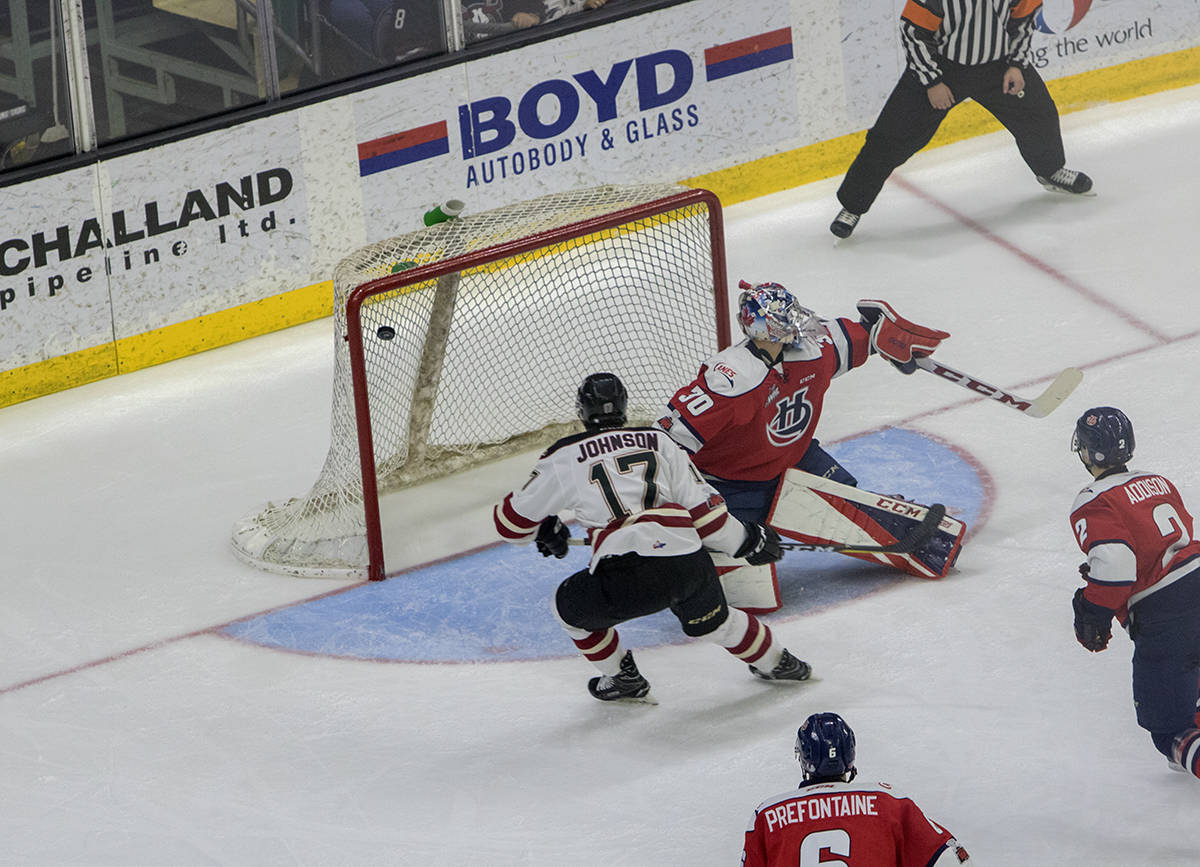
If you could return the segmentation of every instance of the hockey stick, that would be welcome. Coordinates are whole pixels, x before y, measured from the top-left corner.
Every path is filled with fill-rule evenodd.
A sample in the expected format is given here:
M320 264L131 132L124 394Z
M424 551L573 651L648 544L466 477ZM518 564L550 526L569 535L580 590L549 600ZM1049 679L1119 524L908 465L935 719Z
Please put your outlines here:
M946 513L944 504L936 503L927 508L925 516L907 535L890 544L877 546L865 545L814 544L785 540L781 540L781 547L786 550L821 551L850 554L861 553L884 554L903 554L912 553L930 539L939 526ZM571 537L568 541L569 545L589 545L588 539L581 537Z
M1084 371L1073 367L1065 368L1044 391L1034 399L1023 398L934 360L929 355L914 358L918 367L963 387L1035 418L1044 418L1065 401L1082 380Z

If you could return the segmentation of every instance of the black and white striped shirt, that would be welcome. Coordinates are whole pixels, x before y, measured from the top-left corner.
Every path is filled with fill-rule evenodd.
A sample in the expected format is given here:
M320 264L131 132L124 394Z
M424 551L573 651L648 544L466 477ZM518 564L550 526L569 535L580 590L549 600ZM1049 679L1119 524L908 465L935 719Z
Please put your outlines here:
M941 60L945 59L957 64L973 66L1004 59L1017 66L1028 66L1032 35L1042 0L907 0L901 19L900 32L908 67L926 87L937 83L943 75Z

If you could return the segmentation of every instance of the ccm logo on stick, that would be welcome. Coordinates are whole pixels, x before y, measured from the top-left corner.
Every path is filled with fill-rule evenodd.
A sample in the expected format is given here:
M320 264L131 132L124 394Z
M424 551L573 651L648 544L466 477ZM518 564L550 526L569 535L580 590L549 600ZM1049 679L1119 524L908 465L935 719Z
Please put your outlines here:
M950 380L969 389L1004 403L1010 404L1019 409L1024 410L1030 407L1032 402L1020 399L994 386L976 380L960 372L933 362L930 367L924 368L931 372Z

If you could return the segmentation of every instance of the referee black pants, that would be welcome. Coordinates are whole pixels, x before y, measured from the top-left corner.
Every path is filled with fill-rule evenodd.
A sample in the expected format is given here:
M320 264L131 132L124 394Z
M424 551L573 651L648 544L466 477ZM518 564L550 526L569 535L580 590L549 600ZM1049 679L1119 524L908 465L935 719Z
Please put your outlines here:
M1002 92L1003 76L1009 65L1003 61L973 66L961 66L943 60L944 82L951 90L957 105L969 97L988 110L1013 136L1023 159L1035 175L1047 177L1065 165L1065 158L1057 108L1040 76L1034 69L1022 69L1025 82L1023 98ZM842 206L853 213L862 214L868 211L892 172L929 143L948 111L935 109L928 100L927 87L907 70L890 95L874 125L868 132L862 148L847 172L837 194Z

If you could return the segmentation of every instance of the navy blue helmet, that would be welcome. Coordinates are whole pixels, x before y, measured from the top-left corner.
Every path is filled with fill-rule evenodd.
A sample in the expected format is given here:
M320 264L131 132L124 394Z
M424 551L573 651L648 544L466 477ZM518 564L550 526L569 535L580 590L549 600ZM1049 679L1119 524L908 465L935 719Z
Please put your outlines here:
M1070 445L1086 466L1107 469L1124 465L1131 459L1135 445L1134 432L1131 422L1122 411L1114 407L1101 406L1088 409L1077 421Z
M849 774L852 778L856 771L854 766L855 754L855 737L853 731L837 713L825 712L810 715L798 730L795 748L796 757L803 769L806 780L814 778L842 778Z
M578 389L576 401L576 407L579 418L589 430L624 426L626 420L627 391L621 381L614 373L600 372L588 375Z

